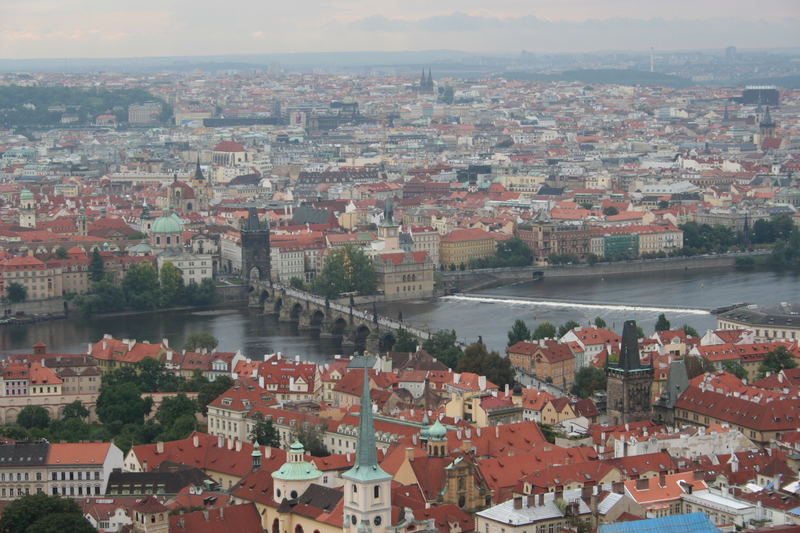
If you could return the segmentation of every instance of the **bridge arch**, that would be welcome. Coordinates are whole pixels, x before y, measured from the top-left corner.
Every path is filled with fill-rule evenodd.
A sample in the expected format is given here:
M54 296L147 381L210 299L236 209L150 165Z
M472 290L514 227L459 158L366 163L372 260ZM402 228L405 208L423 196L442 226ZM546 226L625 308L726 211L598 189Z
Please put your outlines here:
M391 351L396 342L396 338L392 332L386 332L380 336L379 341L379 350L382 352L386 352Z
M366 348L367 340L371 332L369 327L365 324L360 324L355 330L353 336L353 341L355 346L358 351L364 351Z
M293 321L299 321L301 315L303 311L303 305L297 301L292 307L290 313L290 319Z
M344 335L348 325L347 320L342 317L338 317L333 323L331 331L332 334L341 336Z
M274 311L279 314L283 305L283 298L279 296L274 303Z
M325 317L325 313L318 309L313 312L309 320L309 326L316 328L321 328L323 324Z

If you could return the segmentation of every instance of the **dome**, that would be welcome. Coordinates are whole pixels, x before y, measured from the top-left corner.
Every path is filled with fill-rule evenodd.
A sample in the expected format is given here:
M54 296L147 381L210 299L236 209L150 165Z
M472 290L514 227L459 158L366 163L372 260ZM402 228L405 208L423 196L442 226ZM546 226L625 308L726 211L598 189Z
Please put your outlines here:
M271 474L274 479L286 481L302 481L315 480L322 476L322 472L312 463L304 460L304 449L301 443L295 441L290 447L288 455L288 460L276 471Z
M164 215L155 219L151 227L151 233L161 234L172 233L181 233L181 224L177 218L171 215Z
M437 419L432 426L428 429L428 434L429 440L444 440L446 437L447 430L443 424Z
M30 200L34 199L34 197L33 193L29 190L28 189L24 189L21 193L20 195L20 199L25 200Z

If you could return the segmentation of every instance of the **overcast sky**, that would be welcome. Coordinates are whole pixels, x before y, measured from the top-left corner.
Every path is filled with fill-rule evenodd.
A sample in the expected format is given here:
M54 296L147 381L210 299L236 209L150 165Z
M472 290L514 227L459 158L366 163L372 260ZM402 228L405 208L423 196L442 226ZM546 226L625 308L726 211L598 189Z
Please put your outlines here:
M0 0L0 58L119 57L341 51L454 49L477 52L568 52L602 50L622 50L722 48L730 44L742 48L800 46L800 0L364 0Z

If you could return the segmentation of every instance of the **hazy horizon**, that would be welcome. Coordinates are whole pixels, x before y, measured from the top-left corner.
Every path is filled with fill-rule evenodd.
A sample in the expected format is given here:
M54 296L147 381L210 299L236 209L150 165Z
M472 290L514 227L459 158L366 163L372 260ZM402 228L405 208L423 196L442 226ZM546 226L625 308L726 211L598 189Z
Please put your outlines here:
M498 0L490 4L475 0L428 2L413 0L375 3L362 0L303 0L292 3L257 3L233 0L221 5L204 0L195 1L123 0L5 0L0 7L0 55L3 59L102 58L250 55L339 52L374 52L449 50L477 53L506 54L526 50L539 53L577 53L597 51L673 51L723 48L730 45L745 49L800 47L800 6L796 0L764 0L757 2L710 0L702 2L634 0Z

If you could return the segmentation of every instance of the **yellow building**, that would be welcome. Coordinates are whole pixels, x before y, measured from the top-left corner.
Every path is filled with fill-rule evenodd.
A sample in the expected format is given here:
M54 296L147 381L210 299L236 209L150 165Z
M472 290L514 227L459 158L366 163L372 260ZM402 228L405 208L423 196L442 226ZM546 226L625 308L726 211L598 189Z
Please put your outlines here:
M440 251L439 255L440 261L444 268L457 268L462 265L469 266L471 260L486 258L496 254L496 242L492 234L480 229L474 228L472 229L457 229L444 236L440 242Z

